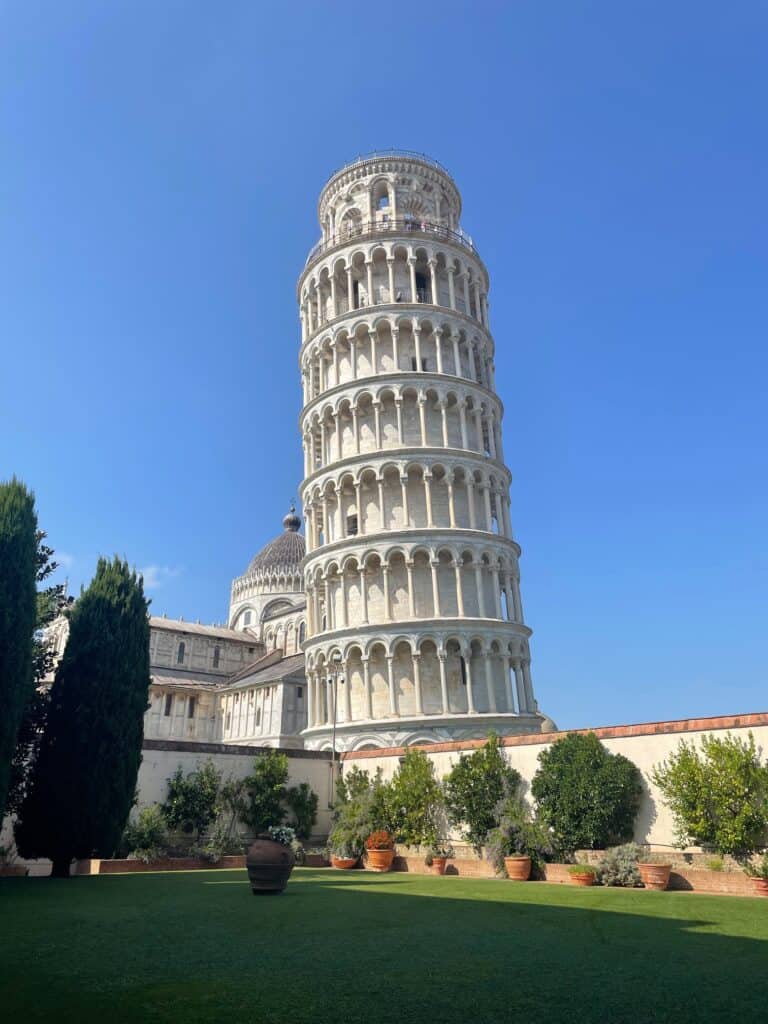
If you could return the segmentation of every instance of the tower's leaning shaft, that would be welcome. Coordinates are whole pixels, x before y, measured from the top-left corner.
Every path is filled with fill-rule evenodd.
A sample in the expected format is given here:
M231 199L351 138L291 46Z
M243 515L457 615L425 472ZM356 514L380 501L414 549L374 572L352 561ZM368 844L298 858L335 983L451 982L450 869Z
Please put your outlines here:
M509 493L511 476L503 458L501 403L494 389L494 346L488 318L489 275L472 242L460 227L461 198L447 171L426 157L399 151L363 157L334 174L321 192L318 208L323 237L309 255L298 285L302 338L300 361L304 402L301 419L304 454L303 500L308 538L304 569L308 616L305 650L309 701L307 747L328 747L333 735L339 749L474 737L539 729L519 583L519 548L512 536Z

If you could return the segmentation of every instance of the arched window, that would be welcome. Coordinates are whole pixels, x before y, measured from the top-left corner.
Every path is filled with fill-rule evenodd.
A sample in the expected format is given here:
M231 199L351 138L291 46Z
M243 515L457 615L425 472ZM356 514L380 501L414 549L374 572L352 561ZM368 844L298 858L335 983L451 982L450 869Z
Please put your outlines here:
M378 199L377 208L380 210L387 209L389 206L389 197L387 193L383 193Z
M220 656L221 650L219 646L215 646L213 653L213 667L218 669L220 662Z
M185 641L180 641L178 647L177 651L176 664L183 664L185 656Z
M304 643L306 635L306 625L304 621L302 621L299 626L298 642L300 644Z
M252 614L250 610L249 610L244 613L243 618L243 625L246 626L250 625L252 620Z

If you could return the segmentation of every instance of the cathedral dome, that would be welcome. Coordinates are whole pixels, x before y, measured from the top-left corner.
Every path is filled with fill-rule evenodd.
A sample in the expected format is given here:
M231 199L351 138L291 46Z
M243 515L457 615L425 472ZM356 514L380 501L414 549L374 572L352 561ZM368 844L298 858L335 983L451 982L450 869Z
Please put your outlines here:
M283 520L284 531L264 546L258 554L251 561L246 571L247 575L257 572L267 572L278 569L294 569L298 571L299 565L305 555L305 539L298 531L301 525L301 519L296 513L293 504Z

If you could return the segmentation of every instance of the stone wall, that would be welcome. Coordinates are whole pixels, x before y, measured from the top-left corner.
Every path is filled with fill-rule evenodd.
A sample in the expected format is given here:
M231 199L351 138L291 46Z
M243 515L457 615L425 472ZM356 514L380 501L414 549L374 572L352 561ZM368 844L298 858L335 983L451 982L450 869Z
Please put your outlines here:
M185 773L192 771L209 758L225 777L243 778L251 772L255 758L269 748L212 743L176 743L153 740L145 740L137 787L138 791L137 809L165 799L168 779L180 765ZM321 837L327 835L330 825L329 799L331 794L331 765L329 753L285 748L289 761L289 785L294 786L306 781L318 796L318 809L315 833Z
M686 856L684 864L674 853L673 819L649 777L653 766L670 755L682 738L699 743L704 735L728 732L745 738L751 730L763 757L768 756L768 712L735 716L683 720L614 727L597 728L593 730L611 752L623 754L637 765L643 775L644 791L635 831L635 841L648 844L658 851L668 851L677 871L688 876L693 872L720 877L708 879L708 886L732 886L731 873L705 871L707 860L696 855ZM241 779L251 772L254 758L265 748L196 742L178 742L146 739L138 783L138 808L164 800L168 779L179 765L186 773L191 771L209 757L225 775ZM325 751L287 749L290 785L307 782L319 797L318 816L315 832L318 839L326 836L331 824L329 804L332 794L330 753ZM565 733L505 737L502 741L504 753L510 764L520 772L526 791L536 770L538 754ZM398 747L340 754L342 770L355 765L372 773L380 766L385 778L392 777L406 748ZM434 763L438 778L446 775L461 753L470 752L483 744L480 739L422 746ZM403 851L412 871L424 859ZM471 868L465 865L463 870L486 874L486 865L482 862ZM50 865L37 861L33 873L46 873ZM10 821L5 820L2 841L10 840ZM472 861L472 854L465 850L461 856L462 863Z
M768 712L725 717L693 719L593 729L610 752L622 754L638 766L643 776L643 795L635 830L635 841L660 849L674 847L673 820L650 777L654 765L667 758L675 750L681 738L699 743L706 734L727 732L744 738L751 730L764 758L768 757ZM521 774L526 793L538 766L538 754L565 733L511 736L503 739L504 754L510 764ZM405 751L402 747L385 750L370 750L350 752L341 755L344 769L355 765L372 773L380 766L385 780L392 777ZM468 753L482 745L482 740L459 741L422 747L434 763L437 776L441 778L446 775L462 753Z
M137 784L137 803L132 814L153 803L162 802L167 795L167 782L179 766L187 773L192 771L209 758L226 777L243 778L251 772L255 757L269 749L265 747L239 746L218 743L190 742L145 739ZM312 837L323 841L330 828L331 764L330 755L326 752L284 749L289 761L289 786L307 782L318 797L317 820ZM29 867L30 875L46 875L50 873L50 861L42 859L34 861L20 861ZM0 845L10 845L12 841L12 818L6 817L0 829ZM102 873L111 869L102 866Z

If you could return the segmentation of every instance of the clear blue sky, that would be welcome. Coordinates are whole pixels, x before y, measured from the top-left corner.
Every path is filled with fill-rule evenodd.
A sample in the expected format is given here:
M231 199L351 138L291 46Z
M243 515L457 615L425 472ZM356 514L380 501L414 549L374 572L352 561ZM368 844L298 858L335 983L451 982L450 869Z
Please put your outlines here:
M75 588L90 577L98 554L118 552L151 572L154 611L211 621L225 618L230 581L275 532L301 477L296 278L318 233L314 203L327 174L359 153L395 145L427 152L450 168L464 196L465 222L488 266L507 457L513 472L513 524L523 548L523 600L533 632L534 682L541 706L564 727L768 709L766 639L768 488L766 134L768 15L764 2L551 2L403 4L59 0L5 0L0 11L0 116L3 214L0 241L0 478L16 472L36 490L41 521Z

